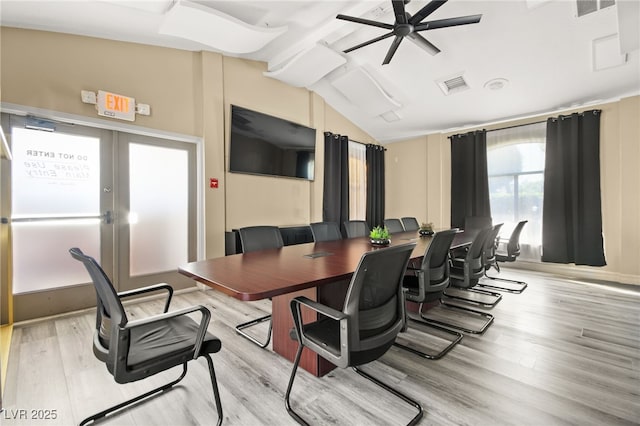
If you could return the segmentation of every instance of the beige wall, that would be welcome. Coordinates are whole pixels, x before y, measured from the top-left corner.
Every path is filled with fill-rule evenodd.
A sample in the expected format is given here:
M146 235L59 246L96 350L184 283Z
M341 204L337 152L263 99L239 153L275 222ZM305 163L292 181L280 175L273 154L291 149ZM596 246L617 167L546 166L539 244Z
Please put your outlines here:
M450 226L450 174L449 170L450 158L450 152L447 138L440 134L435 134L415 138L410 140L384 145L387 149L385 159L386 175L385 216L390 218L395 217L413 216L417 218L419 222L432 222L435 228L446 228Z
M151 117L138 116L135 125L158 130L202 137L204 144L204 178L217 177L221 186L217 190L206 188L204 201L206 257L224 254L224 232L235 227L267 223L277 225L298 224L321 220L322 205L323 131L348 134L351 139L366 143L376 143L372 138L329 106L317 95L304 89L291 87L262 75L266 69L264 63L231 58L208 52L193 52L53 33L5 28L1 28L1 98L4 102L94 118L96 114L94 107L80 102L80 90L106 90L134 97L152 107ZM602 109L602 182L605 247L608 264L605 268L557 267L563 271L628 282L638 282L640 275L640 170L640 120L640 101L638 96L595 107ZM316 179L312 182L226 173L226 147L229 104L235 104L317 128ZM416 216L418 220L434 222L437 227L449 227L450 207L450 152L447 134L434 134L387 145L387 217ZM486 127L490 129L542 120L542 116Z
M640 160L640 96L634 96L615 102L592 106L579 110L562 112L563 114L590 109L601 109L601 178L603 229L607 266L600 268L545 264L531 264L523 265L531 268L570 275L629 283L640 284ZM386 216L395 217L406 215L417 216L419 221L431 221L438 227L447 227L450 223L450 150L448 138L449 134L434 134L387 145L386 177L387 181ZM546 115L483 127L489 130L546 120Z
M1 72L2 102L43 109L55 112L97 118L94 106L80 102L80 90L105 90L133 97L138 101L151 105L152 116L136 116L135 125L162 131L202 137L204 144L204 180L219 179L219 189L209 189L206 184L204 202L206 258L224 255L224 232L237 227L261 224L284 225L304 224L322 219L323 145L323 132L328 131L344 134L362 142L375 142L371 137L331 108L317 95L305 89L292 87L263 76L266 67L264 63L227 57L209 52L194 52L54 33L6 28L1 28ZM229 113L231 103L316 128L316 175L314 181L226 173Z

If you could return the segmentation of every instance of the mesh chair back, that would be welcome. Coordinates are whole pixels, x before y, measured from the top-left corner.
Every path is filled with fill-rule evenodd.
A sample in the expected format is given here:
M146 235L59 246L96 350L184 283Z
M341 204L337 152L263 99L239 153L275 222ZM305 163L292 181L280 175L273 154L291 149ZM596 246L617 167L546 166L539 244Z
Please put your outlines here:
M514 229L510 237L509 241L507 245L507 252L508 256L514 258L520 255L520 249L519 240L521 232L524 226L528 221L524 220L518 223Z
M481 230L474 239L466 255L464 263L465 275L469 274L467 279L478 279L484 274L484 252L485 242L493 230L492 226Z
M416 243L410 243L391 247L373 250L363 255L349 285L344 305L343 312L351 318L349 336L350 365L359 365L376 359L389 349L398 334L403 328L405 324L404 300L402 282L409 259Z
M457 228L441 231L435 234L423 258L422 264L423 282L419 284L424 286L427 293L442 292L449 285L449 251L455 235L459 232Z
M464 226L465 231L478 231L488 227L492 227L492 218L484 216L469 216L465 218L465 228Z
M96 333L98 340L94 340L94 352L97 358L105 362L108 358L112 331L112 323L116 324L120 327L124 327L128 320L126 314L118 296L111 282L101 267L94 258L86 255L78 248L71 248L69 251L73 258L83 263L93 282L97 297Z
M311 223L310 225L313 236L315 242L328 241L332 241L342 239L342 236L338 224L334 222L318 222L316 223Z
M351 221L345 221L344 226L345 234L347 238L353 238L367 236L369 235L370 231L368 224L364 221L353 220Z
M484 249L483 253L484 259L483 261L486 269L496 262L495 253L496 255L496 241L499 233L503 224L501 223L492 227L491 231L488 235L485 241L484 245Z
M393 219L385 219L384 221L384 225L388 230L391 234L396 233L404 232L405 230L400 220L395 218L391 218Z
M405 231L415 231L419 230L420 227L418 222L416 218L414 217L402 217L401 220Z
M406 275L404 278L405 294L405 298L410 301L418 303L424 303L439 300L442 294L449 284L450 274L449 253L453 239L459 230L455 228L436 233L432 239L423 257L420 270L414 275Z
M242 245L243 253L254 251L269 249L280 248L284 246L284 245L281 233L278 227L272 226L253 226L238 229Z

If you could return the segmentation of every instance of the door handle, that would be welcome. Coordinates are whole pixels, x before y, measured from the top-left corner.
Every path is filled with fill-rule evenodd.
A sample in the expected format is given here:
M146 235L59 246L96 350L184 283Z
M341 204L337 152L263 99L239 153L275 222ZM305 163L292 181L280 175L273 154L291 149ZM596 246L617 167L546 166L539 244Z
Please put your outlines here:
M113 222L113 212L111 211L106 211L102 216L102 218L105 224L112 224Z

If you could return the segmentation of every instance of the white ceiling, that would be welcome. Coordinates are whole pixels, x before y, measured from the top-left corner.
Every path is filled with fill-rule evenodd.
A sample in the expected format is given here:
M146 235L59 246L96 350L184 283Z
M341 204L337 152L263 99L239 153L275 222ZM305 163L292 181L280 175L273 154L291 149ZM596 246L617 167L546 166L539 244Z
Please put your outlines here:
M426 134L484 124L591 104L640 93L640 54L637 28L640 22L638 0L616 0L617 4L578 18L575 0L450 0L424 21L478 14L482 14L481 23L420 32L442 52L433 56L405 38L389 65L381 65L393 37L345 54L343 50L385 33L383 29L335 19L339 13L393 24L394 16L390 0L326 1L309 0L195 1L191 4L183 0L181 6L199 9L198 21L191 17L184 28L167 29L169 15L177 11L174 1L78 0L55 1L0 0L0 21L2 25L76 34L198 51L207 50L268 63L269 75L297 85L302 84L319 94L333 107L380 142L389 142ZM213 38L209 44L203 44L174 35L194 29L200 21L213 23L199 33ZM469 89L445 95L437 82L462 75ZM508 82L499 91L484 87L492 79L504 79ZM412 15L429 2L414 0L405 7ZM247 46L263 45L256 51L238 54ZM628 53L620 54L620 37ZM601 62L604 69L595 70L594 61ZM382 115L400 117L390 123Z

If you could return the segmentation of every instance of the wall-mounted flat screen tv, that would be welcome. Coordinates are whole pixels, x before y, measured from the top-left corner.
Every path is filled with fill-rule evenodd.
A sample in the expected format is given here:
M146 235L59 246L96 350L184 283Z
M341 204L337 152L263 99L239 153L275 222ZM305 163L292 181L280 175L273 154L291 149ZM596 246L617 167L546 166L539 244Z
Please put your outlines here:
M231 105L231 121L229 167L230 172L289 177L313 180L314 176L316 130L305 126L237 106Z

